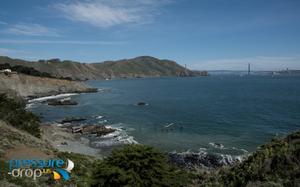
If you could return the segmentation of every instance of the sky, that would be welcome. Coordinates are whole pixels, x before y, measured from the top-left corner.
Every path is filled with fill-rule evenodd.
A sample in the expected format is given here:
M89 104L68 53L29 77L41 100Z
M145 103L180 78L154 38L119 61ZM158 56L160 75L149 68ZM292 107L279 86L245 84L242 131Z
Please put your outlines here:
M31 60L58 58L65 60L71 60L89 63L130 58L147 55L163 59L173 60L182 65L186 64L188 68L200 70L245 70L250 62L253 70L267 70L300 69L300 0L294 0L20 0L0 0L0 55Z

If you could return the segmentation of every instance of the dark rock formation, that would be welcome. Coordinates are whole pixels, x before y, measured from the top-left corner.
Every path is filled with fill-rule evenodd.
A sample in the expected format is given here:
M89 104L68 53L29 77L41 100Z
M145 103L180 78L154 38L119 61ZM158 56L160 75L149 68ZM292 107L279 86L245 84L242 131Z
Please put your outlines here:
M75 101L70 99L66 100L54 99L50 99L52 100L47 100L48 105L58 106L61 105L76 105L79 104Z
M87 125L83 126L76 126L72 127L72 131L73 133L90 134L95 134L97 136L101 136L111 133L115 131L115 129L105 127L104 125Z
M67 123L78 122L88 120L86 118L78 117L68 117L64 119L60 122L63 123Z
M138 101L137 106L142 106L149 105L145 102L139 102Z

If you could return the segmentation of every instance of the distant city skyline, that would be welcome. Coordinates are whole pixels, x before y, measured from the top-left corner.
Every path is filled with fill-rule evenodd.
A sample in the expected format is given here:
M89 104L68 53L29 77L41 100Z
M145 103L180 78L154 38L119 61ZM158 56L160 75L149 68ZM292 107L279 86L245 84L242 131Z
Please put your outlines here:
M252 70L269 70L300 69L300 0L230 0L226 1L222 0L80 0L75 1L69 0L28 0L24 1L10 0L3 0L0 4L0 55L31 60L58 58L65 60L71 60L89 63L128 58L132 58L145 55L163 59L173 60L184 66L186 64L188 68L199 70L246 70L249 62Z

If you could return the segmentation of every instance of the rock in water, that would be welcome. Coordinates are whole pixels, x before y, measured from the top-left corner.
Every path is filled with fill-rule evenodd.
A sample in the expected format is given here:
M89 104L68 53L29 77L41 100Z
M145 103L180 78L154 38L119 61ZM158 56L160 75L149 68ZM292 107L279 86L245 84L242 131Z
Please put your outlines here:
M48 105L58 106L59 105L75 105L79 104L75 101L71 100L62 100L56 99L52 99L47 101Z
M101 136L111 133L115 131L115 129L105 127L104 125L87 125L83 127L82 126L81 133L84 134L96 134L97 136Z
M86 118L78 117L67 117L60 122L62 123L67 123L78 122L88 120Z
M137 106L144 106L148 104L145 102L139 102L138 101Z

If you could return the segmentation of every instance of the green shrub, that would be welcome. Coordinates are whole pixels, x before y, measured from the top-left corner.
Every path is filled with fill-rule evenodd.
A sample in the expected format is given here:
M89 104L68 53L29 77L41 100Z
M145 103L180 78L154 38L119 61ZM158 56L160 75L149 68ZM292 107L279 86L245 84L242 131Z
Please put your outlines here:
M209 174L198 174L198 186L271 186L296 186L300 184L300 131L291 134L284 138L278 139L280 138L273 139L270 143L263 145L245 160L242 162L231 167L223 168Z
M40 137L40 121L38 117L32 113L28 111L25 110L25 104L21 102L16 101L15 99L9 98L8 98L6 94L0 94L0 119L5 121L11 125L17 128L24 130L37 137Z
M140 145L128 145L120 149L113 150L110 156L101 162L97 164L93 177L94 178L92 186L103 186L107 187L112 186L133 186L137 187L142 186L185 186L188 182L188 177L186 173L178 168L175 168L169 165L166 156L162 153L154 148L146 146Z

